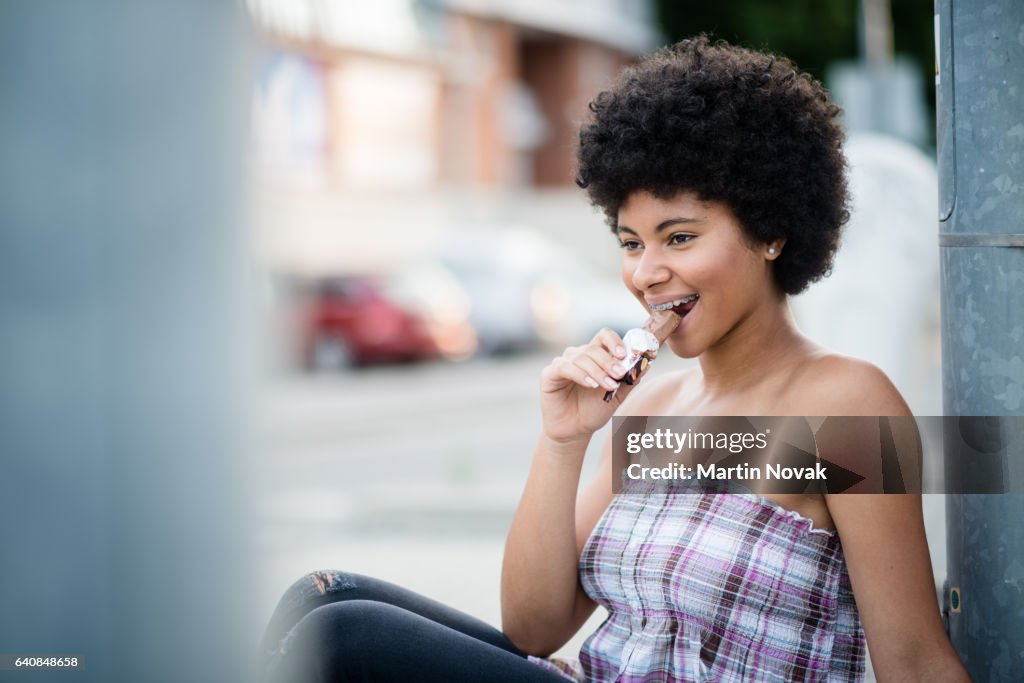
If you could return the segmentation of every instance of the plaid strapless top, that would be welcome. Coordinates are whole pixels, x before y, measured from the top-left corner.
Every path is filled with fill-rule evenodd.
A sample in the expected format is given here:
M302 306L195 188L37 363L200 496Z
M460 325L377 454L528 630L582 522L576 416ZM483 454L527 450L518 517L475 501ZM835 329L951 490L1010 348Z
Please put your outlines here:
M534 662L575 681L618 681L629 683L664 681L862 681L865 668L865 642L837 532L812 528L811 521L768 500L752 494L635 491L616 495L585 544L578 567L584 591L610 615L586 641L576 659L529 657Z

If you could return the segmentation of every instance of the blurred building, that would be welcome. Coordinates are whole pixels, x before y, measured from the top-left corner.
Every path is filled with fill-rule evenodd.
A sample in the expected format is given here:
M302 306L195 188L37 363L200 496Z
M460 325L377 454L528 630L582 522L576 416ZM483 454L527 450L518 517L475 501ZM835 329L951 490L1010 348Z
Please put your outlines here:
M848 179L851 196L851 215L830 275L791 300L800 328L816 341L836 351L871 361L887 373L917 415L941 415L939 300L939 260L935 229L938 219L937 175L935 160L904 140L877 133L851 132L844 149L849 163Z
M586 230L598 225L573 182L574 139L588 102L636 56L658 45L650 3L627 0L380 0L369 4L348 0L248 0L249 11L262 36L253 109L254 155L262 193L256 209L265 264L276 270L324 272L371 270L412 255L450 224L518 222L538 226L530 211L557 226L569 222ZM547 201L533 202L542 193Z

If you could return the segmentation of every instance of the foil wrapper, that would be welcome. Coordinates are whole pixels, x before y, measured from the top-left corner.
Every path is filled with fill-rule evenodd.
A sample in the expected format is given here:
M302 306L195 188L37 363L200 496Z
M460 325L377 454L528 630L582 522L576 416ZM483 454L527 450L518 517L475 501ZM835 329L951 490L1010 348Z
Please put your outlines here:
M679 315L670 310L656 312L649 317L642 328L635 328L627 331L623 338L623 344L626 348L627 356L622 362L628 369L620 382L631 385L636 383L649 364L656 356L661 343L674 331L681 319ZM618 388L605 392L604 402L611 402Z

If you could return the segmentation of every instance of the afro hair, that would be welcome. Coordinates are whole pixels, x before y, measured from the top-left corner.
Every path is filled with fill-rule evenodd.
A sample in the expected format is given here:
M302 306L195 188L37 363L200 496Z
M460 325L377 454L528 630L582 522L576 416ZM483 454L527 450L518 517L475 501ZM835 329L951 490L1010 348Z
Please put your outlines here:
M783 293L795 294L829 273L844 225L849 218L842 129L837 119L842 110L831 101L822 85L786 58L737 47L701 36L658 51L624 72L613 88L600 94L590 104L591 117L580 129L577 184L586 190L592 203L602 210L614 231L620 206L633 192L644 191L665 200L689 190L704 200L723 201L733 212L753 244L785 239L785 247L774 265L774 278Z

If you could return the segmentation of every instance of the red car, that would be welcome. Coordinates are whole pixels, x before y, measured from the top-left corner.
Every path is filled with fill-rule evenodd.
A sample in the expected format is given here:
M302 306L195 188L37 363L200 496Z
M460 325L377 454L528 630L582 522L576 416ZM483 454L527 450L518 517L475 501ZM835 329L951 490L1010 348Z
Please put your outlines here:
M439 350L423 319L415 313L404 309L387 298L373 279L366 277L338 277L320 281L307 305L302 324L302 354L305 367L316 370L336 369L347 366L386 362L431 359L439 356Z

